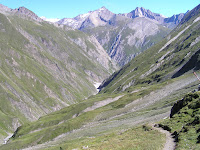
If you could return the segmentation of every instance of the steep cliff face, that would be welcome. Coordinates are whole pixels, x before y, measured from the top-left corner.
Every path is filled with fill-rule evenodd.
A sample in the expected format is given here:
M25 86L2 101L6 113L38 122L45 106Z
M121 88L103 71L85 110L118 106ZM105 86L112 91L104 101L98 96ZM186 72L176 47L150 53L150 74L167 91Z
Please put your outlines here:
M99 42L104 48L112 59L115 60L121 67L127 63L141 52L147 49L162 39L178 24L184 15L184 14L174 16L167 18L159 14L154 13L142 7L141 8L137 7L136 9L129 13L123 14L114 14L104 7L100 8L100 9L83 14L78 16L74 18L65 18L58 21L58 24L64 24L69 26L75 29L78 29L85 32L95 36Z
M0 79L0 128L0 134L5 134L5 131L11 131L16 129L22 123L35 120L41 116L78 102L98 92L97 91L94 85L97 82L101 82L113 72L116 70L116 66L94 36L90 36L80 31L63 26L58 27L43 21L35 14L29 10L23 7L13 10L1 5L0 12Z

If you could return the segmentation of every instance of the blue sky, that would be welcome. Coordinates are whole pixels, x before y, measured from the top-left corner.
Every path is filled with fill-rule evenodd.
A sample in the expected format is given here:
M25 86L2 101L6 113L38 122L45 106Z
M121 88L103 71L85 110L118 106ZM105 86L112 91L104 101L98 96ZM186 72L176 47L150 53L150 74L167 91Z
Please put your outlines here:
M114 13L127 13L133 10L137 7L143 7L152 11L152 12L159 13L165 16L169 17L173 15L173 14L184 13L188 10L192 9L199 4L200 4L200 0L0 0L0 3L13 9L18 7L23 6L31 10L37 14L39 17L44 16L47 18L72 18L80 14L87 13L88 11L92 11L100 8L100 7L104 6L108 9Z

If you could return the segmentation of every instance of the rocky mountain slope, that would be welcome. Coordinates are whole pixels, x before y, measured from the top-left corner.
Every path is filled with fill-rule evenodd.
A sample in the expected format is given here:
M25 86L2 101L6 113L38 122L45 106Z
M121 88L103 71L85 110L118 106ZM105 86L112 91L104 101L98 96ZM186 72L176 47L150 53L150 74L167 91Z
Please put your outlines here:
M0 89L0 138L7 135L7 132L12 132L23 123L36 120L41 116L78 102L98 92L93 84L100 82L111 74L116 69L115 65L102 47L98 42L94 36L89 36L82 32L63 26L55 26L44 21L31 11L23 7L16 9L10 9L0 4Z
M129 140L131 132L122 138L120 137L113 140L113 136L122 135L127 131L133 129L137 130L136 125L159 121L164 118L168 117L173 104L182 96L198 87L198 83L196 77L191 73L194 69L199 75L199 69L198 69L200 41L199 39L200 33L200 5L186 14L178 26L161 42L139 55L133 60L111 76L100 86L101 92L80 103L72 105L63 109L45 116L32 123L28 123L23 125L17 129L12 137L7 144L0 147L3 149L32 149L82 149L87 148L96 149L95 145L91 141L102 144L101 148L109 143L115 142L120 143L119 149L125 146L122 144L131 143L128 147L133 147L138 144L140 137ZM144 146L147 142L147 138L143 138L144 143L139 143ZM150 146L145 147L145 149L157 149ZM152 130L144 126L145 131ZM142 130L138 130L135 134L140 134ZM162 150L162 144L156 148ZM150 132L145 132L142 137L144 137ZM158 143L163 142L154 140ZM184 66L188 66L186 70ZM192 104L190 106L196 106Z
M83 14L78 16L74 18L65 18L58 21L58 24L64 24L74 28L74 29L78 29L85 32L95 36L99 42L104 48L112 59L122 66L127 63L133 58L141 52L147 49L156 43L160 41L163 37L167 35L171 29L175 27L180 21L185 14L176 15L169 18L164 17L159 14L153 13L149 10L142 8L137 7L136 9L129 13L125 14L114 14L104 7L100 8L100 9Z

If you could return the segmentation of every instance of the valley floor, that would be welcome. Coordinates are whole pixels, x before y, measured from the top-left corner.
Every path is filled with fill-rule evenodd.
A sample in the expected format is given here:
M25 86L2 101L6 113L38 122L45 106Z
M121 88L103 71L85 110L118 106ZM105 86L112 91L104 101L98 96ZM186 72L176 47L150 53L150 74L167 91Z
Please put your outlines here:
M174 139L169 131L167 131L161 128L156 128L155 125L151 125L154 130L157 130L162 133L166 135L166 140L163 150L175 150L176 142L175 144Z

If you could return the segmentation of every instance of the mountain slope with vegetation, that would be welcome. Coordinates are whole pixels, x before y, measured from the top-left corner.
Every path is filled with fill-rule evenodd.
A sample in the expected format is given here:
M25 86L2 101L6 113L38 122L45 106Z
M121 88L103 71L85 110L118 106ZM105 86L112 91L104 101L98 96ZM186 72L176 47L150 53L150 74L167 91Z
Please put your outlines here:
M0 125L0 137L6 136L8 132L13 132L21 125L27 122L36 120L42 116L83 100L92 95L98 93L94 85L107 77L117 68L105 51L94 37L86 34L80 31L63 26L55 26L44 21L31 11L23 7L16 9L10 9L0 4L0 58Z
M176 102L172 108L170 116L170 118L163 121L158 125L166 129L171 132L174 137L177 144L176 145L176 149L184 150L189 149L199 149L200 145L200 96L200 92L195 92L197 93L190 93L186 95L185 95L183 99Z

